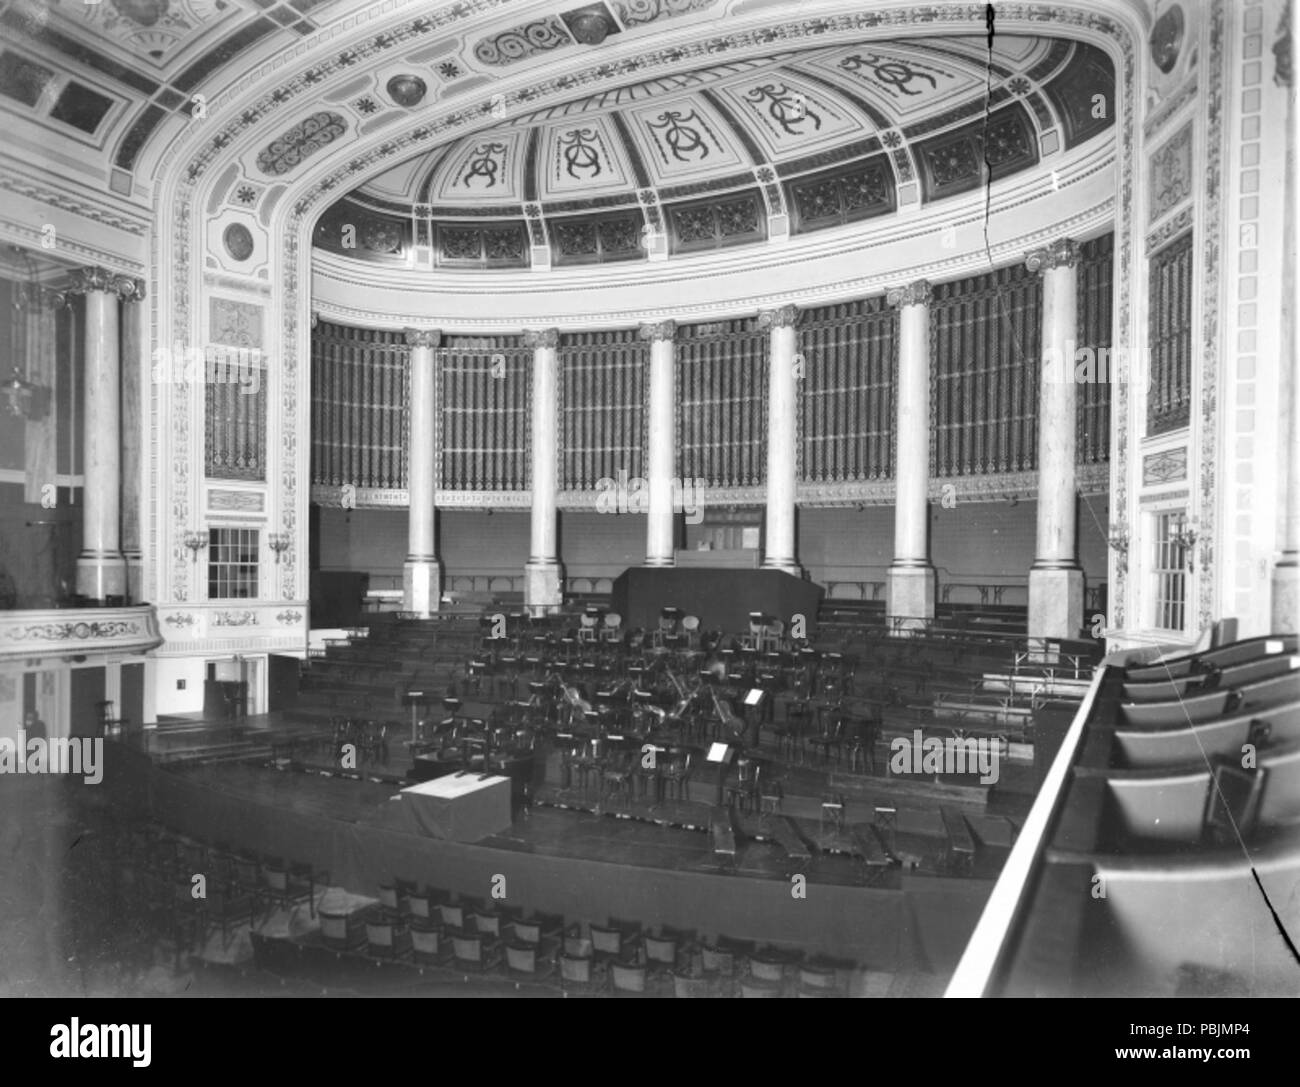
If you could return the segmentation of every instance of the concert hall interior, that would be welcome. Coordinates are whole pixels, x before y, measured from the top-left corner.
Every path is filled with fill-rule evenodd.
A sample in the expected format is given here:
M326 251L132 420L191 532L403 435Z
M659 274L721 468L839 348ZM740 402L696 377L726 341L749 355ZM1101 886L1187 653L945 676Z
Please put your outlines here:
M1296 995L1300 980L1300 662L1296 642L1300 477L1296 352L1295 106L1290 4L1282 0L1102 0L980 4L894 0L0 0L0 420L0 904L0 994L805 997Z

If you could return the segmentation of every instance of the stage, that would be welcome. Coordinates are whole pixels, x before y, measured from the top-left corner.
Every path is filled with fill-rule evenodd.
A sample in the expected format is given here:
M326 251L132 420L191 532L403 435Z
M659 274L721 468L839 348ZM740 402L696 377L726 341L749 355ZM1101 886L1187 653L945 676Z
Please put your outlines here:
M116 802L190 836L311 864L330 873L329 885L367 896L396 877L491 901L494 886L506 892L495 904L602 924L613 918L804 950L888 972L943 973L953 968L991 889L992 880L917 874L895 869L887 886L867 886L865 865L853 858L821 852L796 864L776 842L743 839L734 858L715 854L708 833L582 811L540 807L518 812L509 828L472 844L424 836L395 818L399 783L278 769L269 760L165 765L129 746L107 743L105 785ZM796 874L806 879L806 898L792 894Z
M624 628L656 629L663 607L678 607L684 615L698 615L704 628L741 631L749 629L749 614L756 611L781 620L789 631L794 614L804 616L804 637L810 640L816 636L817 611L824 591L821 586L778 570L702 567L630 567L612 583L611 608L622 616Z

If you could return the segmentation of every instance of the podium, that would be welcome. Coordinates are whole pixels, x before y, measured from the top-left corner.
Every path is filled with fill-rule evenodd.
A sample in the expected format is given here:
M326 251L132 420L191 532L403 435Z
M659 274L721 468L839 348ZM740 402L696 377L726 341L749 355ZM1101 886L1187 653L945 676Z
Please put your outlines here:
M459 842L475 842L509 828L511 824L511 778L503 776L489 776L463 772L438 777L401 790L395 804L401 829L424 836Z

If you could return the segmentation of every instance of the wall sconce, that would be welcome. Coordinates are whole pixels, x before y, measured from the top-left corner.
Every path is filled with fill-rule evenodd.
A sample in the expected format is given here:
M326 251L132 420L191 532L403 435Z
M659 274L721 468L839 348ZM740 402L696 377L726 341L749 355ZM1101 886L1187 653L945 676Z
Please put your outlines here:
M292 538L288 532L276 532L268 534L267 540L269 546L275 554L276 565L280 564L280 558L282 553L290 548L292 544Z
M183 545L192 551L192 562L197 564L197 557L200 550L208 545L208 537L207 533L197 531L193 531L185 534L182 540Z
M1131 539L1129 527L1125 521L1111 523L1107 541L1108 547L1116 552L1118 564L1121 571L1127 572L1127 558Z
M1195 564L1195 546L1199 535L1196 520L1183 520L1177 529L1171 536L1171 541L1183 549L1188 572L1194 574Z

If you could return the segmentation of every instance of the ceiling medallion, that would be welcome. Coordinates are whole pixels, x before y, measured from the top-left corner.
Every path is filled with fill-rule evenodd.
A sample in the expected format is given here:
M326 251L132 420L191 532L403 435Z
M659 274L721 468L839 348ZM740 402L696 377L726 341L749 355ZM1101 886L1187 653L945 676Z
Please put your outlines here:
M387 93L396 104L408 108L414 107L422 101L427 91L427 86L422 79L414 75L406 74L395 76L389 80L386 86Z

